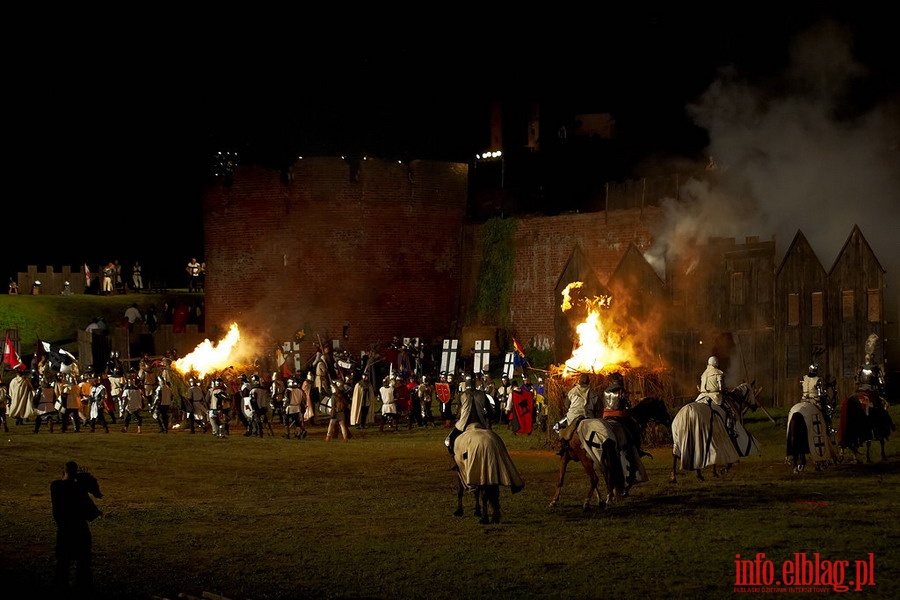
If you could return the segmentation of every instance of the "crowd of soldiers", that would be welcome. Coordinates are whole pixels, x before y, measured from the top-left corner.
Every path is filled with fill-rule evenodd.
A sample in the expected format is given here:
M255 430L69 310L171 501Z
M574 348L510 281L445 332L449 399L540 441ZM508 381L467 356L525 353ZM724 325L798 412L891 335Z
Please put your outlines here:
M30 371L18 370L9 385L7 417L17 426L32 426L34 432L102 431L143 432L146 425L156 425L160 434L175 431L210 433L219 439L229 436L234 426L241 425L244 437L275 437L275 424L279 425L283 439L306 439L310 426L327 425L326 441L340 433L345 440L351 438L350 428L363 429L377 424L381 431L396 431L401 427L453 427L459 412L459 395L466 388L465 378L444 372L437 376L419 375L400 364L383 375L371 366L357 370L342 370L326 351L318 353L306 368L292 374L275 371L266 379L256 372L238 373L228 369L208 377L184 376L173 370L172 363L178 356L168 351L161 357L142 356L135 366L127 367L114 351L102 370L89 366L83 370L54 371L48 364L34 365ZM495 422L507 423L511 412L512 391L519 385L504 374L498 386L487 372L467 374L479 390L486 392ZM536 390L526 376L520 387ZM379 388L371 381L380 378Z

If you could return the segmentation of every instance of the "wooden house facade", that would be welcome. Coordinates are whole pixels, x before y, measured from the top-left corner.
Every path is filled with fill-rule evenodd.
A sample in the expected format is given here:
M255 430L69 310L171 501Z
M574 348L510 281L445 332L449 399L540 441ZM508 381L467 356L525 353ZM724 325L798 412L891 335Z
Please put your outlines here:
M885 272L858 226L854 226L828 275L826 323L830 335L826 341L831 373L837 380L839 398L847 398L855 389L855 377L858 367L864 363L866 342L870 335L878 336L874 349L874 359L877 364L884 365L885 321Z
M816 363L823 375L832 372L827 351L828 332L826 327L827 301L827 274L802 231L798 231L778 269L775 280L775 313L778 317L775 323L775 369L777 385L775 395L781 405L789 405L791 400L799 397L801 379L807 372L810 364Z

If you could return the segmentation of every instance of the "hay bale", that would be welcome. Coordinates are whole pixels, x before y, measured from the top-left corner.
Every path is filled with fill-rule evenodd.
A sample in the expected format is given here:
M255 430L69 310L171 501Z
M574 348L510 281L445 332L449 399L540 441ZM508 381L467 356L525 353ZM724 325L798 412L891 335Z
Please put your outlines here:
M676 406L674 379L668 370L621 366L606 372L596 373L588 373L591 387L598 394L597 417L602 413L602 398L604 390L608 387L611 373L617 371L623 375L632 406L646 397L655 397L663 399L672 417L680 406ZM548 428L546 432L548 447L556 447L558 437L551 426L564 417L567 409L566 397L569 390L576 385L581 374L556 367L551 369L544 377ZM644 447L660 446L672 443L669 429L652 423L647 429L644 441Z

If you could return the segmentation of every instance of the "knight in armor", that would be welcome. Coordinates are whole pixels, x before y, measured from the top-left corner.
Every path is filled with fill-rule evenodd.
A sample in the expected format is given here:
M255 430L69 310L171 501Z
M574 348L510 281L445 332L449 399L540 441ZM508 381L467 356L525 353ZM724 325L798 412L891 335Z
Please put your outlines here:
M865 354L865 362L859 369L856 375L857 389L861 391L868 391L875 401L884 396L885 383L882 372L879 366L875 362L872 354Z
M229 426L232 397L225 386L222 378L218 377L213 380L213 385L209 390L208 408L209 412L209 418L212 428L213 433L216 437L223 438L229 435Z
M351 403L350 426L358 428L366 428L369 422L369 414L371 409L375 402L376 396L376 392L370 380L369 372L363 372L360 379L353 388Z
M316 407L319 406L320 399L318 390L314 385L314 376L312 371L308 371L305 379L300 385L301 393L303 397L301 403L304 407L302 420L304 425L315 426L315 415Z
M396 401L395 379L388 376L383 379L379 392L382 404L382 418L379 431L384 432L386 427L397 432L399 425L399 416Z
M55 420L58 414L56 390L49 374L41 377L39 390L35 395L34 399L35 405L35 416L34 433L38 433L42 423L47 422L50 433L53 433Z
M239 375L240 385L237 398L238 404L237 416L245 428L245 435L251 430L252 411L249 402L249 395L251 387L250 381L246 373Z
M835 408L829 404L824 382L819 373L817 364L813 363L808 366L808 372L801 381L802 401L808 402L816 405L822 414L827 426L829 433L833 433L832 422L832 416Z
M185 406L186 419L189 425L190 433L195 433L195 425L199 423L203 434L207 432L207 415L208 409L205 404L204 399L204 392L200 386L200 382L196 377L192 377L189 381L190 386L188 390L187 397L184 402Z
M707 367L701 375L699 389L699 393L695 401L706 403L711 406L714 405L724 411L726 418L726 429L730 435L734 436L734 430L737 420L736 416L729 405L724 400L725 387L724 384L724 373L719 367L719 363L716 356L710 356L707 363Z
M284 438L291 439L293 428L299 430L294 435L296 439L304 439L308 433L303 424L303 414L305 399L301 388L296 379L290 378L287 383L286 389L284 393L285 417L284 425L285 429Z
M137 433L141 433L142 429L143 417L142 412L145 406L145 399L143 388L135 377L129 377L121 394L122 403L124 408L124 420L122 432L127 433L131 422L136 420L137 426Z
M286 425L286 421L284 413L284 398L286 390L285 384L282 380L279 371L272 372L272 379L269 390L271 397L273 417L278 419L282 425Z
M603 394L603 410L602 417L619 423L625 428L630 444L636 448L639 455L650 456L650 454L643 451L641 445L641 436L640 427L630 413L631 406L628 392L626 388L622 374L617 371L610 374L610 382Z
M247 414L249 429L245 436L255 436L263 438L267 429L271 436L275 436L274 435L268 413L270 409L270 401L268 389L262 385L260 376L255 374L250 377L250 387L244 400L245 405L249 405L249 410Z
M513 386L508 375L504 374L501 377L501 385L496 389L495 402L498 409L499 417L499 422L502 424L506 423L508 425L509 422L508 415L505 409L507 405L511 402Z
M325 352L319 352L316 356L313 367L315 375L315 386L317 389L320 400L330 395L332 384L331 370L328 359Z
M98 374L93 375L90 393L90 399L89 420L91 433L93 433L98 423L104 429L106 433L109 433L109 428L105 419L106 409L107 389L103 384Z
M460 402L459 416L445 441L450 455L454 456L454 444L457 437L463 433L470 424L475 424L480 428L489 429L486 411L487 400L483 390L476 389L475 379L472 374L465 375L464 390L459 394Z
M566 401L568 405L566 416L553 427L559 434L561 447L558 454L563 457L568 450L568 443L580 421L593 416L595 410L597 395L591 388L589 375L582 372L577 383L567 392Z
M420 399L422 418L425 427L434 426L434 416L432 412L434 403L437 399L437 393L433 383L427 375L423 375L417 391L418 395Z
M888 411L889 405L885 396L885 383L883 372L878 364L875 362L873 354L869 352L865 354L865 362L858 371L856 376L857 388L860 392L864 392L870 398L871 406L876 407L882 411L888 423L888 427L892 431L896 429L894 422ZM866 411L868 415L869 409L867 407Z

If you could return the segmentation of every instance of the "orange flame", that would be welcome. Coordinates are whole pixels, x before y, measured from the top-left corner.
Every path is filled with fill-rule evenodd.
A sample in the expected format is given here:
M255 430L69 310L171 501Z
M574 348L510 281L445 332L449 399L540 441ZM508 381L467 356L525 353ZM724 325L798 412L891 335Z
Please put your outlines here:
M196 347L194 351L173 362L172 366L179 372L185 374L192 372L196 372L198 376L202 377L209 373L222 370L233 364L238 343L241 337L237 323L232 323L228 332L224 338L216 344L207 339Z
M571 300L570 290L581 288L583 286L583 282L572 282L566 286L566 288L562 291L563 301L561 305L562 311L564 312L572 308L573 304Z
M578 342L573 350L572 357L566 361L563 371L590 372L596 373L615 369L618 365L637 364L636 355L625 331L615 327L608 312L612 304L612 296L599 296L592 299L580 299L587 311L587 315L583 322L577 325ZM563 293L563 302L561 306L564 312L574 306L568 294L569 289L581 288L582 282L576 282L566 287Z

